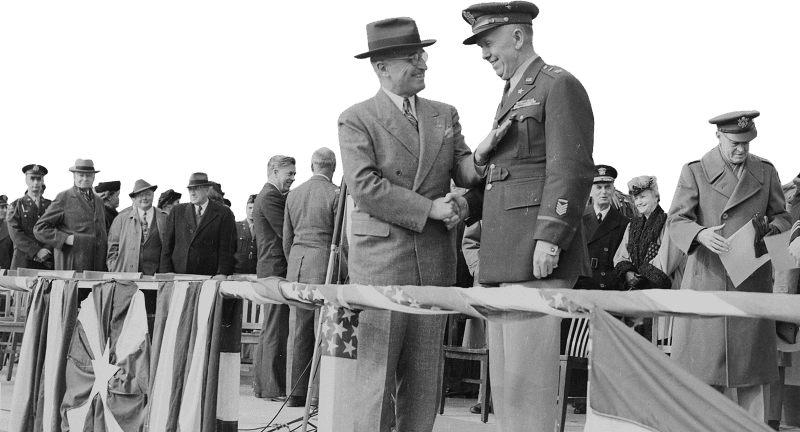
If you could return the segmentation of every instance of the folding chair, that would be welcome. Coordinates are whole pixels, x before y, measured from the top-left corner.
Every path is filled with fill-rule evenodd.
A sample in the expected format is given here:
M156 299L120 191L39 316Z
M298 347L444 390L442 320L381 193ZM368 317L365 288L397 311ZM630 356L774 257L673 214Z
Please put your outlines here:
M242 326L241 343L242 347L241 352L243 356L245 352L244 345L258 345L263 322L265 317L265 312L264 305L260 305L248 300L243 300Z
M563 432L565 428L566 412L569 400L580 401L586 401L586 397L577 397L569 398L568 391L571 383L572 371L576 369L588 370L588 344L590 336L590 322L588 318L572 318L567 338L567 342L564 353L560 355L559 393L557 408L560 415L559 431Z
M443 415L446 396L446 379L449 374L448 359L457 359L480 362L480 379L459 377L460 381L479 385L481 391L479 391L482 397L479 401L481 404L481 421L484 423L488 422L490 393L489 380L489 348L465 348L459 345L457 336L458 328L458 315L450 315L447 320L448 330L448 341L443 345L442 374L443 379L439 413Z

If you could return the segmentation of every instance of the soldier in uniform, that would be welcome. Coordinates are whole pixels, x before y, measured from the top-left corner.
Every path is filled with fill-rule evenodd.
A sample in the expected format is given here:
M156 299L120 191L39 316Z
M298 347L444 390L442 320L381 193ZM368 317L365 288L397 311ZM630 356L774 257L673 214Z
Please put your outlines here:
M101 182L95 187L95 191L103 201L105 213L106 227L106 231L108 232L114 220L119 214L117 209L120 203L119 198L121 187L121 181L111 181L109 182Z
M92 186L97 172L91 159L77 159L74 166L69 169L73 174L74 186L59 193L34 227L34 234L38 240L55 249L54 266L56 270L95 271L102 271L106 270L107 234L103 201L93 191Z
M234 274L256 274L258 257L257 250L256 241L254 233L253 210L255 201L257 194L253 194L248 197L246 208L246 219L236 223L237 229L237 247L235 255L236 261Z
M617 170L607 165L597 165L591 191L592 203L585 208L583 216L583 222L584 234L586 238L591 270L591 277L579 277L575 289L615 289L614 277L612 273L614 268L613 258L621 242L630 219L624 216L613 204L613 197L615 193L614 182L617 176Z
M482 285L495 286L509 284L538 288L573 288L579 276L591 275L581 220L594 175L593 150L594 122L592 109L585 88L572 74L557 66L549 65L534 51L532 21L540 12L534 4L522 0L508 3L488 3L473 5L461 13L472 28L472 36L464 41L465 45L478 44L482 56L506 84L494 121L497 126L512 122L507 133L490 153L476 149L475 162L478 170L485 175L485 188L467 193L470 213L467 222L472 223L482 215L482 227L479 280ZM556 420L555 405L558 383L560 318L546 316L532 319L517 317L507 320L489 320L488 327L492 397L500 431L552 431Z
M52 201L43 197L44 187L44 176L49 172L43 165L29 164L22 168L25 178L27 189L25 195L11 203L7 217L9 234L14 244L14 255L11 266L12 269L25 268L44 270L53 268L53 253L52 248L37 240L34 234L34 226L50 205Z
M8 207L8 199L6 195L0 195L0 269L9 269L12 263L13 249L13 243L9 235L6 219Z
M750 142L758 135L753 119L759 115L759 111L739 111L721 115L710 120L717 128L716 136L719 143L699 160L684 165L672 203L667 222L671 239L689 256L681 289L704 291L772 292L772 268L770 264L763 265L737 286L732 283L719 256L730 251L729 238L746 224L753 223L756 229L755 257L761 256L764 236L788 230L791 225L777 171L771 163L749 153ZM672 358L687 371L720 391L726 388L737 388L738 403L756 418L764 419L764 385L779 380L775 326L773 320L725 317L720 318L675 318L674 325Z

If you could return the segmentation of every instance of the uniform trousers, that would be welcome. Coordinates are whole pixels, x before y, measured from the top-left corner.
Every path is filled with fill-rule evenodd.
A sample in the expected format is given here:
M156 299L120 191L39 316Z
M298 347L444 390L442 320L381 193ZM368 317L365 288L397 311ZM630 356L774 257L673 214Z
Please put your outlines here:
M441 390L441 362L445 320L444 316L429 316L377 310L368 310L360 313L358 330L357 381L353 387L352 398L356 432L391 432L391 419L396 418L396 432L432 432ZM391 413L392 395L396 395L395 413Z

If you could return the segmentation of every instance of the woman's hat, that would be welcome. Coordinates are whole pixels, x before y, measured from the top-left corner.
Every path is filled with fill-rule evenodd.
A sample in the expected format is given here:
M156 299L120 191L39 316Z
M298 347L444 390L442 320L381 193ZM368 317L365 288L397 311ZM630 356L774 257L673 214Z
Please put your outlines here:
M400 49L422 48L434 44L437 40L421 40L419 34L417 26L413 19L406 17L399 17L395 18L390 18L370 23L366 25L369 51L355 56L358 59L362 59L393 50Z
M639 194L645 190L651 190L657 194L659 193L658 189L657 178L654 176L648 176L644 175L633 178L627 184L629 190L629 194L634 197Z
M174 191L173 189L168 189L160 195L158 202L158 207L161 208L168 203L180 199L182 196L182 194Z

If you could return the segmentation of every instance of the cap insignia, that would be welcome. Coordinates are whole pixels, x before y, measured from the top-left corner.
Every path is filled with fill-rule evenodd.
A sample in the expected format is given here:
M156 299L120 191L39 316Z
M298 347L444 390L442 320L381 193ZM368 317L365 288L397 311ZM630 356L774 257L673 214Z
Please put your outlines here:
M512 7L510 4L507 4L505 7L510 10Z
M600 176L605 176L606 174L606 168L602 167L597 169Z
M33 171L39 171L40 169L38 165L34 165L32 168Z
M475 19L472 14L468 11L463 11L462 13L464 17L469 23L470 25L474 25L476 20Z
M738 124L739 128L745 128L747 127L749 123L749 119L748 118L743 116L743 117L739 119Z

